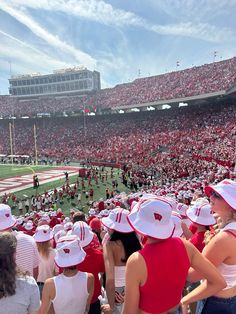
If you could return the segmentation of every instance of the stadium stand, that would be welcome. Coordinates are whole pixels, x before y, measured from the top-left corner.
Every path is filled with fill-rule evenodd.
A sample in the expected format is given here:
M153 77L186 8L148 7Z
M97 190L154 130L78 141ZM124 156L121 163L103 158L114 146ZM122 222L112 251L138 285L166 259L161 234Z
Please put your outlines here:
M235 287L235 276L229 277L216 265L226 281L212 267L202 255L208 258L215 265L214 256L222 256L221 267L229 256L235 260L235 199L236 183L230 179L236 179L236 104L232 97L230 102L222 101L203 102L185 107L132 113L89 116L85 115L35 118L39 114L73 112L111 108L124 105L133 105L183 97L202 95L217 92L225 92L235 82L236 70L236 57L228 60L153 77L138 79L131 83L119 85L113 88L102 90L95 95L58 98L51 97L20 101L8 96L0 96L0 114L3 118L0 124L0 153L10 154L10 138L13 145L14 154L29 156L34 160L36 139L39 160L69 160L87 162L86 174L87 178L86 188L83 177L70 185L68 177L60 188L34 195L24 200L25 210L21 199L17 199L16 195L3 194L0 206L0 232L2 249L10 245L4 242L10 238L3 231L12 229L14 221L14 234L22 236L23 231L30 241L47 242L48 252L55 256L56 268L52 257L46 261L60 274L57 278L77 276L77 270L91 272L98 278L98 273L106 273L106 299L98 279L90 308L90 313L100 313L100 299L103 311L120 313L124 301L124 313L130 313L128 306L132 299L129 287L141 280L134 280L129 286L130 263L119 256L119 262L109 260L109 248L114 240L116 245L129 242L127 233L141 232L139 238L144 248L141 254L147 254L147 248L154 244L163 260L158 269L162 269L161 282L165 284L163 291L166 299L153 297L151 306L146 312L153 313L157 305L161 308L157 313L179 313L180 298L189 267L204 275L204 284L206 288L211 285L205 282L209 279L215 290L203 295L210 296L220 292L217 302L224 298L219 313L224 313L229 304L225 300L234 301L234 307L230 313L235 313L235 291L230 295L224 294L231 290L231 281ZM112 190L106 189L106 199L95 200L91 194L87 194L92 179L97 187L104 184L104 177L109 175L104 167L96 168L92 166L97 163L104 164L108 163L118 165L121 182L133 192L120 193L118 181L112 180ZM78 263L59 264L57 258L61 251L69 260L75 242L78 247L77 238L72 238L76 228L84 248L92 260L84 260L83 269L78 268ZM44 300L50 300L47 294L48 278L54 276L54 272L45 274L45 261L39 260L34 267L39 269L39 275L35 276L40 291L45 287L42 300L41 313L50 305ZM71 208L69 217L59 208L65 199L76 200L80 207L82 194L89 200L87 214ZM215 254L197 253L215 237L228 240L226 244L212 245ZM180 301L185 314L189 310L188 305L202 297L192 299L191 294L187 294ZM184 263L178 262L179 267L174 266L181 256L185 264L181 276L182 285L178 287L178 298L171 302L180 279L178 271ZM11 307L9 298L2 298L0 292L0 301L4 310ZM12 204L19 209L19 216L13 217L10 209L6 204ZM60 302L54 302L55 312L73 312L64 309ZM85 223L97 226L95 235ZM6 254L1 254L1 265L6 265ZM39 308L39 293L35 293L37 297L35 310ZM68 301L78 297L73 294L67 294ZM18 247L23 258L26 259L25 250ZM151 274L156 275L156 263L151 263L154 270ZM115 273L111 286L109 274ZM10 253L14 262L15 247ZM11 119L28 115L28 119ZM155 294L159 278L152 289ZM102 261L98 271L98 255ZM113 168L110 168L110 178L113 178ZM213 210L218 215L217 222L213 215ZM85 239L86 229L90 240ZM7 267L0 272L6 274ZM11 234L11 242L16 241ZM140 273L135 266L135 274ZM179 237L185 238L183 244ZM109 233L102 226L110 229ZM33 286L38 291L35 281ZM111 273L111 265L115 266ZM116 285L118 278L120 286ZM193 250L192 243L197 249ZM85 306L80 312L84 313ZM125 218L124 213L130 216ZM212 183L217 185L210 187Z
M203 105L151 112L134 113L86 117L86 125L83 117L77 117L41 119L15 119L13 136L15 145L14 150L15 154L24 154L34 156L34 139L33 128L35 123L37 127L37 146L41 157L59 158L62 160L68 157L75 160L89 160L95 162L111 162L121 164L131 164L140 168L159 172L168 177L195 176L201 173L210 161L228 167L233 167L235 158L236 106L214 105L208 106ZM9 121L3 119L0 128L1 145L0 150L5 153L9 151Z
M161 100L168 100L177 98L208 94L221 91L223 92L232 86L235 81L236 75L236 57L230 59L201 66L155 76L137 79L130 83L121 84L111 88L101 90L94 94L85 96L51 97L46 97L35 99L19 100L15 98L7 96L0 96L0 116L4 117L13 116L20 117L26 115L32 117L42 113L50 113L52 114L66 112L81 112L85 108L92 111L101 109L114 108L118 106L133 105L137 104L150 103Z

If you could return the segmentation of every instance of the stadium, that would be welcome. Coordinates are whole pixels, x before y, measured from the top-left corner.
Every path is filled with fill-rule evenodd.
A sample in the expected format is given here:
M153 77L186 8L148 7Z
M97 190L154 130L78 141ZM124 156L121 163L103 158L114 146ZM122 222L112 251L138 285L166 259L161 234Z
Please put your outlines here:
M103 72L92 67L79 65L49 70L43 74L35 73L10 74L8 78L9 94L0 96L0 314L96 314L100 313L133 314L213 314L236 313L236 146L236 57L217 60L215 51L213 62L180 69L178 60L175 70L141 77L137 75L134 79L121 82L109 88L103 88ZM49 10L46 4L44 10Z

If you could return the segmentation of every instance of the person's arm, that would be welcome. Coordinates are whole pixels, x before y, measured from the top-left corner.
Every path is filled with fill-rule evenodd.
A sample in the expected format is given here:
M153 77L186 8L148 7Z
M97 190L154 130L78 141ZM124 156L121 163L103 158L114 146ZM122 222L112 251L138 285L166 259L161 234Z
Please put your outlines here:
M51 300L54 299L55 295L55 287L54 282L52 278L50 278L45 281L45 282L42 293L42 299L41 306L39 312L39 314L47 314L51 304Z
M94 278L93 274L89 273L88 274L87 289L89 294L86 305L85 314L89 312L89 310L92 298L94 291Z
M192 237L193 233L191 232L185 222L182 222L181 225L181 227L183 231L183 233L186 239L188 240Z
M226 283L224 279L217 270L215 266L196 249L192 244L185 240L185 245L189 255L190 259L190 264L193 269L197 272L201 274L201 277L205 279L203 283L201 283L198 287L182 298L181 303L185 307L189 304L206 298L215 294L219 291L226 287Z
M104 247L103 248L104 261L105 265L106 281L106 290L109 307L105 306L105 305L102 307L104 311L109 312L113 312L115 304L115 283L114 270L115 266L114 263L114 259L111 246L112 244L108 241Z
M230 250L232 250L231 244L232 244L229 238L226 233L222 232L221 232L211 239L211 240L205 247L202 252L202 255L208 259L215 267L217 267L228 257ZM188 280L193 282L199 280L203 278L202 274L191 268L188 275Z
M33 258L33 276L37 282L38 273L38 269L39 261L40 260L38 251L37 246L34 240L31 240L34 242L32 242L34 250L32 258Z
M146 266L142 256L139 253L135 252L129 258L126 265L126 276L125 297L124 305L123 309L122 314L129 314L138 313L139 309L139 302L140 294L139 289L142 282L142 277L144 277L144 271L146 268Z

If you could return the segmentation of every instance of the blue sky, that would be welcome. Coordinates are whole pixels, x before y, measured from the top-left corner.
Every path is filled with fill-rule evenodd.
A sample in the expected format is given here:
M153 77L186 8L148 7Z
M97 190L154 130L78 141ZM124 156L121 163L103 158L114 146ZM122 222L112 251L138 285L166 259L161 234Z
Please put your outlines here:
M11 68L11 74L22 74L39 72L43 74L52 73L53 70L79 65L85 66L91 70L95 69L101 72L102 88L113 86L119 83L128 82L138 77L153 75L176 70L176 60L180 62L180 69L211 62L214 58L214 51L217 51L216 61L236 56L236 0L116 0L110 1L76 0L0 0L0 94L8 94L8 80Z

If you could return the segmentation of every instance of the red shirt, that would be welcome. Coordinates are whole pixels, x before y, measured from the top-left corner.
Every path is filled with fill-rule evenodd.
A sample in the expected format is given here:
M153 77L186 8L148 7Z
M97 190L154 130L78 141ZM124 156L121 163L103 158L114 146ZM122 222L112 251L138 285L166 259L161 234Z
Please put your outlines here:
M195 232L190 239L190 241L201 253L202 251L205 246L204 242L202 241L204 241L204 237L205 231L200 231L202 232Z
M147 269L148 276L144 285L140 287L140 293L139 308L144 311L150 313L154 313L156 314L165 312L179 304L181 299L182 291L184 287L190 265L190 264L186 249L184 244L180 238L171 238L163 241L151 244L146 244L144 248L138 252L143 256Z
M94 293L91 302L92 303L96 302L98 299L98 297L101 293L101 286L100 281L98 275L100 273L104 273L105 271L104 261L103 257L103 253L99 250L89 247L87 249L85 248L86 255L85 259L82 263L77 266L77 268L79 271L92 273L94 276Z
M193 234L197 231L197 227L193 225L195 224L192 223L189 227L189 229L192 233Z
M60 224L60 220L56 217L52 217L50 222L49 225L52 229L55 225Z
M98 208L99 212L105 209L105 205L104 201L100 201L98 204Z

